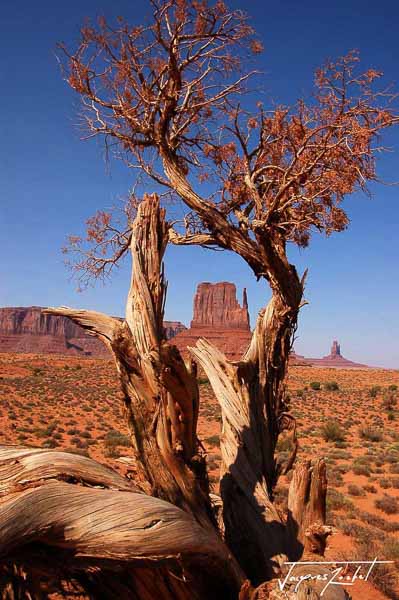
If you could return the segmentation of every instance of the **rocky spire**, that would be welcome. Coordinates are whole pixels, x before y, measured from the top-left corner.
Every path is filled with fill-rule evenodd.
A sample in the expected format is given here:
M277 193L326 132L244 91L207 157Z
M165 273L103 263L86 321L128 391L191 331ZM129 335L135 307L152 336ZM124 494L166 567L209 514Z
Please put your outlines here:
M340 356L341 356L340 345L338 342L339 341L334 340L331 349L331 354L330 352L331 357Z
M243 288L243 308L247 310L248 310L248 306L247 293L246 288Z

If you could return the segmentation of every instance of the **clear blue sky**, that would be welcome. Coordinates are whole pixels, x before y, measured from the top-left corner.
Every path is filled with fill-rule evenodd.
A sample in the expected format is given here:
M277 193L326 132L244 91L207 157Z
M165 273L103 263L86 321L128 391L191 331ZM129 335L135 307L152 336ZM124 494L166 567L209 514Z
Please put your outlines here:
M97 209L109 207L131 187L133 175L121 164L113 163L106 169L100 142L82 142L76 125L78 99L62 80L54 54L56 41L72 44L85 17L122 15L136 23L149 11L145 0L72 0L65 2L20 0L2 3L0 18L0 183L0 237L2 244L0 267L0 306L49 305L64 304L122 314L128 282L128 265L122 268L107 286L99 285L79 295L64 266L60 250L67 234L82 232L82 223ZM399 368L398 265L399 187L374 186L373 200L360 196L350 197L346 204L352 222L348 231L327 239L315 236L309 249L300 253L292 250L292 258L301 270L310 267L306 297L311 303L302 310L296 348L302 355L317 356L327 354L332 339L339 339L344 356L370 364ZM380 68L398 87L399 44L398 39L399 5L392 0L370 3L358 0L322 2L318 0L293 0L268 2L264 0L235 0L229 5L243 8L251 14L266 48L261 60L265 72L264 87L277 101L290 103L311 88L313 69L327 58L339 56L353 48L359 48L364 66ZM190 248L170 248L166 262L169 290L166 317L189 323L191 316L193 293L198 282L227 280L248 288L252 323L259 309L268 299L268 289L255 282L247 266L236 256ZM380 160L380 175L389 181L399 180L399 130L386 140L396 150Z

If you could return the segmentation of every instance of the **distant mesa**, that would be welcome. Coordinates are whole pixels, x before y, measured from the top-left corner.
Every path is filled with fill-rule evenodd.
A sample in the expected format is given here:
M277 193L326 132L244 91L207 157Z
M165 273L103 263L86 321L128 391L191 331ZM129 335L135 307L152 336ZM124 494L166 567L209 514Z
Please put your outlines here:
M199 337L205 337L215 344L231 359L240 358L249 343L251 336L247 297L244 289L242 306L238 303L236 286L231 282L209 283L199 283L194 300L193 318L190 329L178 321L164 321L165 335L168 340L173 339L177 346L187 354L187 345L194 345ZM76 354L97 357L108 357L109 353L106 348L100 341L86 333L84 329L65 317L44 314L42 307L33 306L0 308L0 352Z
M203 282L198 285L193 301L193 318L189 329L180 321L164 321L165 336L187 356L187 346L194 346L199 338L205 338L215 345L231 360L239 360L250 343L251 333L247 294L244 287L242 305L238 302L236 284L229 282L221 282L215 283ZM52 354L71 354L96 357L109 357L109 353L105 346L96 338L88 335L85 330L66 317L44 314L43 308L36 306L29 307L12 307L0 308L0 352ZM308 358L292 352L290 359L292 365L346 368L370 368L365 365L351 361L342 356L339 342L334 339L329 355L319 358Z
M291 356L291 363L297 365L302 365L338 368L371 368L366 365L354 362L345 358L341 354L341 349L338 341L334 340L332 344L330 354L322 358L307 358L293 352Z
M45 314L42 307L33 306L31 307L12 307L0 308L0 352L32 353L49 354L71 354L98 357L109 357L109 353L104 345L96 338L88 335L83 328L75 324L69 319L65 317ZM165 333L168 339L187 328L182 323L174 321L164 321Z
M183 331L187 330L187 327L182 323L178 321L164 321L163 324L165 332L165 337L169 340L173 338L178 334Z

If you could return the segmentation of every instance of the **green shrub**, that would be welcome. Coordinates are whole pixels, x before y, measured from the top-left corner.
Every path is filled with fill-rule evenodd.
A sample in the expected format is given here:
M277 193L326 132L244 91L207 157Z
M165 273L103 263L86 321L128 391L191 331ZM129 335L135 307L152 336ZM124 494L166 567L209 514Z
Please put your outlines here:
M330 455L334 458L341 460L347 460L351 458L351 453L347 452L343 450L338 449L336 450L331 451Z
M367 529L357 523L350 520L346 520L338 517L337 521L337 525L342 532L346 535L351 537L356 538L366 535Z
M384 493L384 495L382 498L375 500L375 506L387 514L397 514L399 511L399 504L397 499Z
M365 491L361 488L358 486L354 484L349 484L348 487L348 493L353 496L359 497L360 496L365 496Z
M392 392L387 392L384 396L383 402L382 403L382 407L386 410L390 411L394 410L394 409L397 404L397 399L396 395Z
M369 395L373 398L375 398L381 391L381 386L375 385L377 386L372 386L369 391Z
M335 487L339 487L343 486L344 482L341 472L335 468L328 471L329 480L332 482Z
M387 537L384 541L384 557L389 560L394 560L398 561L399 559L399 540Z
M327 495L327 508L329 511L334 510L342 510L340 509L350 510L354 509L354 504L341 493L333 488L328 488Z
M345 435L338 422L331 420L324 424L321 430L322 435L325 441L341 442L345 440Z
M335 381L329 381L331 382L326 382L324 385L324 389L328 391L335 391L339 390L339 386L337 382Z
M110 458L119 458L120 454L120 453L117 449L117 447L112 446L110 447L106 447L104 451L104 453L105 457Z
M354 464L354 466L352 468L352 472L357 475L364 475L368 477L370 476L370 467L364 464Z
M106 434L105 439L105 445L108 447L114 447L121 446L128 447L132 445L128 436L122 433L115 430L111 430Z
M45 448L52 448L50 449L57 447L58 445L57 441L52 438L50 438L42 443L42 447Z
M205 440L208 444L212 446L216 446L219 445L220 441L220 436L218 435L214 435L205 439Z
M377 493L377 489L374 485L370 484L367 484L363 486L363 488L366 492L371 493Z
M379 485L384 489L388 489L392 487L391 481L388 479L384 478L380 478L379 481Z
M398 600L399 598L397 591L397 575L395 569L393 565L385 564L377 564L373 569L371 573L370 580L374 586L380 590L384 595L384 597L389 598L393 600ZM370 553L367 553L367 556L370 556Z
M309 385L312 390L317 391L321 389L321 385L320 382L314 381L315 382L310 382L310 384Z
M356 516L363 521L383 531L391 533L399 531L399 523L395 522L390 522L379 516L375 514L364 511L358 511Z
M335 442L335 447L338 448L347 448L349 444L348 443L344 441L339 440Z
M277 452L288 452L292 451L293 448L292 439L288 436L284 437L279 437L276 447Z

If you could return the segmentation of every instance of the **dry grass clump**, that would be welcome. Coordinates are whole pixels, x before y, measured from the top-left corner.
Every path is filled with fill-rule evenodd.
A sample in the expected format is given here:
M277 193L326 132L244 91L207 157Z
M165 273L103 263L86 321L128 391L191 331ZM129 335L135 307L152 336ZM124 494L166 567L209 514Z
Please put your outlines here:
M362 488L357 485L353 484L349 484L347 490L348 488L348 493L352 496L358 496L356 497L364 496L367 494L366 493L363 488Z
M345 440L345 434L340 425L336 420L330 420L325 423L321 429L322 436L325 441L342 442Z
M382 441L383 437L383 435L382 431L375 428L371 426L365 426L359 429L359 431L360 437L365 440L373 442L378 442Z
M376 499L374 503L377 508L390 515L397 514L399 513L399 504L398 500L394 497L384 494L383 498Z

